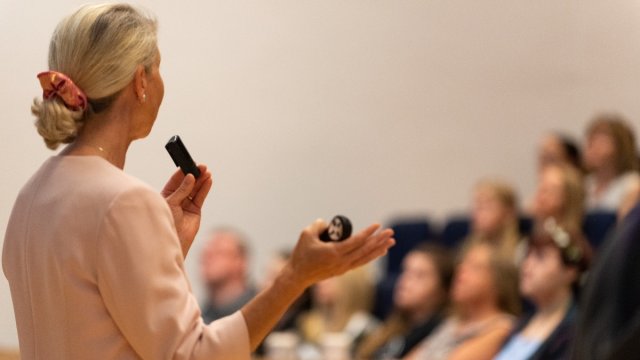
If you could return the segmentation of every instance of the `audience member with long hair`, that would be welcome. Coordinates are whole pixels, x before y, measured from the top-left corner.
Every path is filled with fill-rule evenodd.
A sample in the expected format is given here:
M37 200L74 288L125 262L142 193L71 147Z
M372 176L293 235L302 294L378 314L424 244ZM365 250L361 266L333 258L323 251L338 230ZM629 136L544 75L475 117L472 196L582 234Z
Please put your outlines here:
M346 335L350 338L353 345L357 344L363 337L372 331L375 325L375 319L370 313L373 304L374 284L372 275L368 267L362 267L350 271L340 276L327 279L316 284L312 289L312 309L300 316L299 327L302 339L305 343L315 346L321 345L324 337L328 334L335 333L341 333Z
M472 210L472 225L471 234L465 243L485 242L489 244L498 252L503 256L512 258L517 260L517 250L520 238L519 227L517 197L515 192L511 186L505 182L497 180L483 180L476 185L474 191Z
M512 260L499 255L491 246L485 243L477 243L467 247L461 261L457 267L451 291L451 299L453 306L453 312L438 328L404 359L433 360L475 360L492 359L513 327L514 316L519 314L521 302L518 293L518 279L517 270Z
M589 175L586 180L587 200L587 209L594 209L616 211L621 219L640 198L640 180L637 145L633 131L626 120L622 116L606 114L595 118L589 126L586 132L586 145L584 153L584 162Z
M415 248L407 254L403 261L401 274L394 290L394 310L384 323L362 342L356 351L356 359L380 359L401 358L409 352L438 326L444 317L445 308L448 301L450 286L453 274L453 262L452 255L447 249L429 244L422 244Z
M584 212L584 186L582 176L578 170L571 166L555 164L546 166L540 173L532 210L534 219L534 224L536 228L541 227L547 219L552 218L561 226L566 229L573 231L579 231L582 227Z

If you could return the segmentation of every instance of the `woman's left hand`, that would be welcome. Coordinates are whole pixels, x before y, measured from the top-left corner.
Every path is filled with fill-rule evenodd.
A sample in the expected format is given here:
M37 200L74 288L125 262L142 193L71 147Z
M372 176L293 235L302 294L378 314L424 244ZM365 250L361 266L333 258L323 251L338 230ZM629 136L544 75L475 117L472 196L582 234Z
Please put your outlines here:
M177 231L181 244L183 255L186 256L194 240L200 225L201 215L201 209L208 194L212 186L212 176L205 165L200 164L198 167L201 173L200 177L196 180L192 174L186 175L179 169L174 173L166 184L161 193L166 200L171 210Z

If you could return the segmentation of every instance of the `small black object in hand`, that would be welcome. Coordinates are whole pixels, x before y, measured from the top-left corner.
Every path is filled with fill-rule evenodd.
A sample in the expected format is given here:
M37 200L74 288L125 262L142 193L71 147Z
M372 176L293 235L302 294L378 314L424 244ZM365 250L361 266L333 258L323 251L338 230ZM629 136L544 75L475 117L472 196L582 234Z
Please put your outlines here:
M340 215L336 215L332 220L327 229L320 234L320 239L325 242L338 241L342 241L350 237L352 232L352 225L350 221L347 217Z

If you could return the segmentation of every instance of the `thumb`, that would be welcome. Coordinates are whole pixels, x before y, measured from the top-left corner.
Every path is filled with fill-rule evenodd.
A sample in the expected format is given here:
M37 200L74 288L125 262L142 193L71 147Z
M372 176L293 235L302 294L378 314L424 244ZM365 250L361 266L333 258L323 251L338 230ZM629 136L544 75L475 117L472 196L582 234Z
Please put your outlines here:
M178 205L182 203L191 193L195 185L195 177L191 174L187 174L180 185L171 195L167 197L167 202L173 205Z

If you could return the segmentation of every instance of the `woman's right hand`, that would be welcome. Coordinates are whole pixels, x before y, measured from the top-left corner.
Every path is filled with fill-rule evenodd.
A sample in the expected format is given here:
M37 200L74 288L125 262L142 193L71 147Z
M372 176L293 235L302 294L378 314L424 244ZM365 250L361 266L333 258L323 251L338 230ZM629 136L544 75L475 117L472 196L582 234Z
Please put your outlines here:
M307 287L321 280L344 273L349 270L365 264L376 258L386 254L387 250L395 244L392 230L388 229L377 232L381 225L374 224L362 230L351 237L341 242L322 242L319 238L319 234L327 228L327 223L321 220L316 220L302 232L290 259L272 284L241 309L246 322L249 335L249 342L252 350L256 349L294 300L299 297Z
M321 280L342 274L352 269L363 265L387 253L388 249L395 244L392 229L386 229L378 231L380 224L371 225L345 240L340 242L324 242L319 239L320 233L326 229L328 224L322 220L317 220L303 230L285 270L295 283L307 287Z

